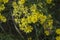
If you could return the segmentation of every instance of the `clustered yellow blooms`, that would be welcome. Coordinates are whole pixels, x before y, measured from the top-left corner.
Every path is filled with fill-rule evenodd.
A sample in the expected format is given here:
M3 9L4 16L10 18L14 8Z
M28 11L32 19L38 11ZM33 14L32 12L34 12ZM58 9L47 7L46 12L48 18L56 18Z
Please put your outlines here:
M51 34L50 33L49 31L53 29L53 20L51 15L49 14L45 23L43 24L44 30L48 30L46 31L45 32L45 33L47 36Z
M59 34L60 36L60 28L57 28L56 30L56 34Z
M5 22L6 22L6 17L2 15L1 14L0 12L0 21Z
M60 40L60 35L56 37L56 40Z
M4 4L8 3L9 0L0 0L0 20L1 22L6 22L6 17L5 16L1 15L1 13L5 8ZM5 3L3 4L3 3Z
M0 0L0 4L2 1L5 5L6 2L7 4L9 0Z
M47 5L48 4L51 4L53 0L46 0Z
M6 17L1 14L1 10L2 12L5 8L4 4L0 4L0 22L6 22Z
M32 32L33 28L34 27L28 24L39 22L37 21L39 21L42 26L48 18L47 16L42 13L44 12L39 12L37 9L37 5L35 4L31 4L29 8L26 6L24 6L24 4L26 0L18 0L18 3L15 2L15 0L12 4L14 9L13 8L13 12L12 16L14 17L14 21L19 25L20 29L21 30L27 33L28 33ZM53 23L53 21L49 20L47 22L48 24L46 25L51 26ZM30 10L31 12L31 13L27 11ZM51 17L50 15L49 17Z
M49 15L46 21L43 26L44 26L44 29L49 28L47 29L52 29L53 27L53 19L49 18Z
M18 1L18 4L16 2L13 2L12 6L13 5L14 10L12 16L14 16L16 18L14 19L16 23L18 23L19 24L20 30L23 30L24 32L29 33L32 32L33 29L33 27L29 25L28 24L27 21L25 17L24 18L20 18L23 13L25 16L28 16L29 14L26 14L27 13L27 7L24 7L23 3L25 2L23 0L20 0ZM19 3L20 1L22 4ZM25 15L26 14L26 15Z

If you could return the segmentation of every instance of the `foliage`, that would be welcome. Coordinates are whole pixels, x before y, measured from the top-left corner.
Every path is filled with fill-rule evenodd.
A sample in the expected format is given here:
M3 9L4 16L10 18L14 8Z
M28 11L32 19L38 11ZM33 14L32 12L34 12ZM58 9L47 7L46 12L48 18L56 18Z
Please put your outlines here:
M0 33L0 40L16 40L14 39L19 40L10 34L6 34Z
M57 3L56 3L58 0L57 1L53 0L0 0L0 32L1 30L0 34L1 32L4 33L10 33L15 35L15 37L16 35L18 39L9 38L11 37L8 35L7 34L6 40L18 40L19 39L20 40L41 40L39 39L44 40L56 40L54 39L59 40L60 40L60 35L59 37L60 33L60 28L56 26L59 24L60 25L59 19L58 21L56 17L55 18L58 9L56 9L56 7ZM2 34L1 38L2 36L2 40L5 40ZM60 8L59 9L60 11Z

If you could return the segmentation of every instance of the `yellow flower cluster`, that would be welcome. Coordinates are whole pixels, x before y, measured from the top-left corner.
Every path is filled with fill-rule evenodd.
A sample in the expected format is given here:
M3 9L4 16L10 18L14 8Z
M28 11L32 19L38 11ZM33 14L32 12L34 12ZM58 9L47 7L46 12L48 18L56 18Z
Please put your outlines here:
M48 30L46 31L45 32L45 33L47 36L51 34L50 33L49 31L51 31L53 27L53 20L51 15L49 13L49 17L48 15L46 22L43 24L44 30Z
M0 4L2 1L5 5L6 2L7 4L9 0L0 0Z
M58 36L57 35L56 40L60 40L60 36Z
M24 5L18 4L15 2L12 3L14 9L13 14L14 12L13 16L17 17L18 15L18 17L22 15L23 14L25 14L25 16L30 15L26 13L28 13L27 9L28 10L29 9L25 6L24 8ZM18 14L17 15L17 13L18 13Z
M27 21L24 21L26 20L22 18L22 22L21 20L22 24L19 24L20 30L23 30L24 32L28 33L32 32L33 28L32 26L28 25Z
M28 7L29 6L24 6L24 4L26 0L25 1L23 0L19 0L18 3L14 2L12 3L14 10L13 8L13 12L12 16L14 17L14 22L15 20L16 24L17 22L20 28L20 30L22 30L27 33L28 33L32 32L33 28L31 25L28 24L34 23L34 24L39 21L42 26L48 18L47 16L42 13L44 12L39 12L37 9L37 5L35 4L30 5L29 9ZM52 20L48 20L47 22L48 24L46 25L50 26L54 23L53 22ZM32 11L30 12L28 12L28 10ZM51 17L51 15L48 16ZM21 4L21 2L22 2L22 3Z
M60 28L57 28L56 30L56 34L59 34L60 36Z
M32 14L26 18L22 18L21 22L23 26L25 26L29 23L35 23L39 20L44 20L39 23L46 21L45 20L47 19L45 18L41 18L44 17L41 13L37 12L32 12ZM45 17L46 17L46 16L45 15ZM21 28L21 27L20 26L20 28Z
M26 17L27 16L30 14L27 14L27 9L28 11L27 7L24 7L23 2L24 4L24 0L19 0L17 5L16 1L15 3L14 1L13 4L12 4L14 9L13 12L12 16L16 17L15 18L15 20L14 18L15 22L19 24L20 30L22 30L27 33L28 33L32 32L33 28L32 26L28 25L27 21L25 17L21 18L20 18L23 13ZM20 3L19 4L19 2L20 2Z
M52 29L53 27L53 19L51 19L51 15L49 15L45 23L44 24L44 29L49 28L47 29Z
M32 26L28 25L26 18L22 18L21 20L21 24L19 24L20 29L27 33L28 33L32 32L33 28Z
M36 23L38 20L40 16L41 15L37 12L31 12L33 13L29 16L27 18L28 23Z
M6 22L6 17L4 17L3 14L2 16L0 12L0 21L5 22Z

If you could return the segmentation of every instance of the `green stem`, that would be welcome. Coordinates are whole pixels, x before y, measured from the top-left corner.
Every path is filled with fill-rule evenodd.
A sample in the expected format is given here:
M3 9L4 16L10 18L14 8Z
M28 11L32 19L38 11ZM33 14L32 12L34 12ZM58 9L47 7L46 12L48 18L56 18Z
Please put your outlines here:
M39 40L38 37L37 31L38 33L36 26L33 27L35 27L36 35L36 40Z
M0 28L1 28L3 32L5 32L2 26L1 27L1 22L0 24Z

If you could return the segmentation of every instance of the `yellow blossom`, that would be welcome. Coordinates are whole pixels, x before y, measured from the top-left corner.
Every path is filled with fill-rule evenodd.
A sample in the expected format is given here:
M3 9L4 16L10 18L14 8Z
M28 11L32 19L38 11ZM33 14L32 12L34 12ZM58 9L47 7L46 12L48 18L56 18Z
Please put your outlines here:
M34 23L36 23L38 21L37 16L36 17L35 15L31 17L31 21Z
M25 29L25 25L19 24L19 26L20 30L24 30Z
M16 18L14 20L16 23L20 23L20 19Z
M49 26L53 25L53 20L48 20L48 26Z
M8 3L9 0L3 0L4 3Z
M4 10L5 8L4 4L0 5L0 11Z
M30 8L31 11L35 12L37 7L36 8L36 4L33 4Z
M50 34L51 33L47 30L45 30L44 32L48 37Z
M4 5L6 2L7 4L9 0L0 0L1 4L3 1Z
M32 26L28 25L23 26L22 24L19 24L20 30L25 31L23 32L28 33L32 32L33 28Z
M26 18L22 18L21 20L21 24L22 23L26 22Z
M60 28L57 28L56 30L56 34L60 34Z
M60 36L56 36L56 40L60 40Z
M1 3L3 1L1 0L0 0Z
M53 0L46 0L47 5L48 4L51 4Z
M32 32L33 28L33 27L28 25L28 26L25 27L24 32L28 33Z
M40 14L40 24L42 24L46 21L47 17L46 16L42 14L41 16Z
M31 36L30 38L29 36L28 40L32 40Z
M53 20L51 19L49 20L47 20L45 24L44 22L43 28L44 26L44 29L52 29L53 27Z
M18 6L16 2L14 2L12 3L13 7L14 8L18 8Z
M27 22L30 23L31 23L31 16L28 16L27 18Z
M6 22L6 18L2 15L0 13L0 21L5 22Z
M19 4L24 4L26 0L19 0L18 3Z

